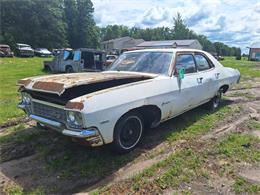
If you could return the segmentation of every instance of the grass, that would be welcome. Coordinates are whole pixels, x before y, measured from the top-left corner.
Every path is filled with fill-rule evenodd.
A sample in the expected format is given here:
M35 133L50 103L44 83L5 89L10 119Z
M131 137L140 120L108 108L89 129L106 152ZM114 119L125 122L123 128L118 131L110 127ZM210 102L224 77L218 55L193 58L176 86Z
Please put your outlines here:
M221 141L216 147L217 154L234 162L239 162L239 161L255 163L253 162L259 162L260 160L260 151L258 150L256 145L259 143L259 139L255 137L249 135L235 134L230 134Z
M244 193L255 194L260 193L260 185L250 183L244 179L242 178L237 178L235 181L234 185L232 186L235 193L239 194Z
M197 177L201 177L208 178L209 176L203 165L204 157L196 151L194 151L191 146L190 148L182 148L175 153L171 154L169 157L150 167L146 169L141 173L135 176L132 180L130 186L133 192L133 193L141 189L150 188L155 188L152 186L156 186L156 188L163 189L171 187L175 187L179 186L182 182L189 182L193 179ZM225 106L220 109L216 112L211 114L201 109L199 113L197 109L183 115L174 124L176 127L176 129L165 135L165 139L170 143L174 143L178 140L184 140L191 141L199 135L203 135L216 125L221 120L235 112L237 112L237 108L230 108L229 106ZM105 189L100 189L100 193L106 193L109 188L103 188ZM158 173L162 171L164 173Z
M257 121L253 119L249 120L249 121L247 125L249 128L249 129L254 130L260 130L260 121Z
M17 104L19 101L19 95L17 91L18 87L16 85L17 80L27 77L46 74L42 71L43 61L51 59L34 57L35 58L19 58L13 57L15 58L0 58L0 84L1 82L0 89L0 124L4 124L7 120L21 116L25 115L21 110L17 109Z
M186 139L190 139L194 137L195 136L200 135L209 131L215 126L218 121L220 121L226 117L230 113L239 112L239 107L222 106L217 112L213 113L209 112L206 110L202 108L197 108L197 110L193 110L190 115L182 115L182 117L176 120L179 120L179 122L175 124L175 128L174 131L169 132L168 136L167 134L167 139L169 142L173 142L177 140Z
M39 136L39 135L44 133L44 131L39 131L38 129L32 128L25 129L25 125L24 124L20 124L15 126L14 126L7 129L6 131L7 133L1 136L0 137L0 145L9 143L7 144L13 143L30 141L35 138Z
M190 142L188 147L180 148L177 151L158 163L153 165L134 177L129 181L117 184L113 187L120 190L127 189L124 193L129 193L152 192L160 194L166 189L179 189L193 181L207 181L212 177L209 173L214 172L209 164L211 158L215 164L220 158L225 157L228 165L235 169L236 167L235 162L247 162L260 163L260 152L255 144L260 142L258 139L249 135L236 134L234 133L217 142L209 140L199 148L196 147L196 142ZM231 174L224 176L234 180L234 184L230 188L236 193L260 193L260 185L249 183L244 179L235 175L233 170ZM98 190L93 194L109 194L112 187L107 186ZM223 177L220 169L219 169L218 176Z
M256 77L260 77L260 62L256 62L250 61L244 59L240 60L235 60L235 58L233 57L225 57L225 60L219 62L222 64L227 67L235 68L239 70L241 75L244 77L251 77L249 78Z
M10 195L44 195L46 194L43 188L41 187L36 188L30 191L24 190L21 186L17 185L11 185L13 186L9 186L6 191L7 194Z

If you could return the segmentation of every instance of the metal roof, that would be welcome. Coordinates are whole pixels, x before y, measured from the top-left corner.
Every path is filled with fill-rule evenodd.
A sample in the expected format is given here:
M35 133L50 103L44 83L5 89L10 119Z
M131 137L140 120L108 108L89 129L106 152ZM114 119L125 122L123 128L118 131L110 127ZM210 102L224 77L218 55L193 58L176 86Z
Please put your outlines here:
M107 40L102 42L103 44L106 43L118 41L127 40L131 40L132 38L128 36L124 36L126 37L114 38L116 39Z
M254 43L249 47L252 48L260 48L260 42L256 42Z
M171 46L176 43L178 47L179 46L188 46L192 44L192 43L198 41L195 39L190 39L188 40L173 40L157 41L146 41L137 45L137 47L147 47L164 46Z

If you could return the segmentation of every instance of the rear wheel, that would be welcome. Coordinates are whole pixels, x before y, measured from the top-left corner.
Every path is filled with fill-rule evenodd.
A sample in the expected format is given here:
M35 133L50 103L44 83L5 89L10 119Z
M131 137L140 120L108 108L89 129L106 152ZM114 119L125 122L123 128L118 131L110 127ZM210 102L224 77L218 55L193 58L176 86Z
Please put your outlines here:
M119 153L125 153L129 152L134 149L139 142L142 136L143 132L143 128L144 128L142 116L139 113L135 112L129 112L129 113L125 115L117 122L114 132L114 143L113 141L114 150Z
M213 97L210 102L207 103L207 107L210 111L214 111L219 107L222 95L222 91L221 89L217 92L216 96Z

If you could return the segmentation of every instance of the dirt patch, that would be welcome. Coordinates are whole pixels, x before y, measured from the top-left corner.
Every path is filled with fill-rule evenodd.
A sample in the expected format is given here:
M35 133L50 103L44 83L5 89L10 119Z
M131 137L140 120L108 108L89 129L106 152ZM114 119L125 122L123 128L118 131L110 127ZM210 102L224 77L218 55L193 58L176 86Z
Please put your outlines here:
M250 167L245 167L240 169L243 169L239 172L239 176L243 178L249 182L252 183L260 184L260 166L252 166Z
M260 139L260 130L254 130L250 132L250 134Z
M0 132L4 131L5 129L6 128L17 125L22 123L26 123L30 121L31 119L27 117L19 117L19 118L8 120L6 123L0 124Z

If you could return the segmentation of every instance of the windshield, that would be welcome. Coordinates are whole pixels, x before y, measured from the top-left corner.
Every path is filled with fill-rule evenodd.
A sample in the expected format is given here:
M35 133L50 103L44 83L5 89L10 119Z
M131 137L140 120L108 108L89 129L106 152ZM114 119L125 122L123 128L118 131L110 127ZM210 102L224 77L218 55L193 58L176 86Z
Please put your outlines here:
M123 71L127 71L142 72L160 74L168 75L169 66L170 66L173 54L174 53L168 52L147 51L143 52L136 52L124 53L115 61L110 69L110 70Z

